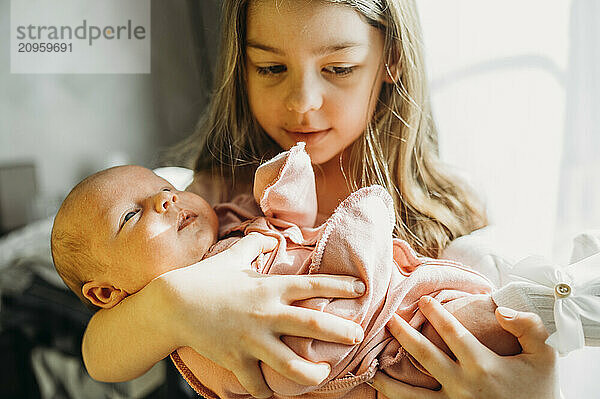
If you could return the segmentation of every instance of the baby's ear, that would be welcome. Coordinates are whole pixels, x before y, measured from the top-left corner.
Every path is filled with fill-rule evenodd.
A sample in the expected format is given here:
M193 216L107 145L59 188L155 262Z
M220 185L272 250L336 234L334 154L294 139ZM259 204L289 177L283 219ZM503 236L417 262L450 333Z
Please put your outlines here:
M92 281L84 284L82 288L82 295L86 298L94 305L106 309L114 307L117 304L123 299L128 296L127 292L123 290L106 283L100 283L96 281Z

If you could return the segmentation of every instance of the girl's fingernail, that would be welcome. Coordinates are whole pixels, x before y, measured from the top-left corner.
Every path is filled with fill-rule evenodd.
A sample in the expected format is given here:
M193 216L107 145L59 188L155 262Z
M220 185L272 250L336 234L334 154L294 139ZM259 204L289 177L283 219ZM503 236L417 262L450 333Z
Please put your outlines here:
M502 317L506 319L510 319L514 318L517 314L518 313L514 310L509 308L503 307L499 307L498 306L497 311Z
M425 304L427 304L431 303L432 299L430 296L425 296L421 298L421 301Z
M354 284L354 288L355 292L359 294L363 294L365 292L366 288L365 284L361 281L355 281Z
M354 342L357 343L362 342L362 341L364 338L364 332L362 328L363 327L357 326L356 328Z

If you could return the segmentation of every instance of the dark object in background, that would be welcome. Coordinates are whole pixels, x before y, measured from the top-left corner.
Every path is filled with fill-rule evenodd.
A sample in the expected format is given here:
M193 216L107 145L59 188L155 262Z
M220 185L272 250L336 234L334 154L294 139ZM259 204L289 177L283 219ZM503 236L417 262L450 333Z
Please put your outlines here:
M160 146L164 150L186 138L193 132L201 114L205 111L212 91L218 49L221 14L221 0L174 0L170 1L152 0L152 13L151 17L152 33L152 54L151 63L152 97L157 150ZM164 166L166 161L171 164L171 158L159 159L157 166ZM175 163L178 167L184 165Z
M79 356L81 341L84 329L91 314L71 292L57 288L35 275L25 290L19 293L2 292L0 318L0 362L3 370L0 374L0 398L40 398L39 386L36 380L31 361L32 349L39 347L53 347L68 355Z
M0 235L14 229L25 225L33 220L33 200L36 194L36 173L34 163L23 162L23 163L0 165Z
M92 314L73 293L46 280L41 272L42 264L38 260L27 259L0 270L0 283L0 338L0 398L7 399L40 398L48 397L48 387L52 389L51 398L73 399L83 397L81 392L88 392L88 397L129 398L128 389L121 384L105 384L93 381L85 376L80 350L83 333ZM193 398L198 397L182 378L168 359L164 360L167 367L164 382L139 399ZM19 282L12 285L12 289L7 289L7 282L18 278ZM78 364L79 374L73 374L73 364Z
M33 344L27 337L14 330L0 331L0 362L1 366L0 379L0 397L7 399L34 398L40 398L39 389L29 361Z

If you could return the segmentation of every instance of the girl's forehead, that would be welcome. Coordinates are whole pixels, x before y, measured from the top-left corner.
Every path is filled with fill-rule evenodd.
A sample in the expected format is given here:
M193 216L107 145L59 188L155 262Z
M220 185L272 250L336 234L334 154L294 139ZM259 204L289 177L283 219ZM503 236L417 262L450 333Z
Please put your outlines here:
M315 0L259 0L250 2L247 17L247 43L254 43L269 44L263 42L288 44L309 43L317 47L334 42L347 42L368 43L372 27L366 23L359 13L347 5L337 4Z
M256 0L249 3L247 14L248 22L255 20L285 21L294 25L301 24L309 20L316 20L319 22L333 22L346 20L352 17L357 17L360 19L358 12L348 5L316 0Z

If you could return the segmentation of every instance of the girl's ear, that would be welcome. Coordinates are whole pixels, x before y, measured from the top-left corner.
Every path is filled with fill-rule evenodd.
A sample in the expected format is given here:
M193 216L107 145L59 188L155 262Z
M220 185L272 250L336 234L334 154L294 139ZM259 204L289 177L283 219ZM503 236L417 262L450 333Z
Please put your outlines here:
M384 81L387 83L393 84L398 82L401 76L401 67L398 61L397 63L391 64L385 64L384 66L385 70Z
M114 307L117 304L123 299L128 296L128 293L123 290L106 283L100 283L96 281L92 281L84 284L82 288L82 295L89 300L94 305L106 309Z

